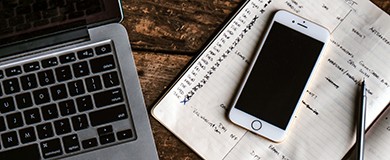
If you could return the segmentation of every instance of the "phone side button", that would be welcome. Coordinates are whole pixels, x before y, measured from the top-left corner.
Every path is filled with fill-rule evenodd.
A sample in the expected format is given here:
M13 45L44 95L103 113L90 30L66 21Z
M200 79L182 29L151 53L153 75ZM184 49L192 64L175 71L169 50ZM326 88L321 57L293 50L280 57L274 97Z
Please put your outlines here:
M258 120L254 120L251 124L252 129L256 130L257 131L261 129L262 125L262 123Z

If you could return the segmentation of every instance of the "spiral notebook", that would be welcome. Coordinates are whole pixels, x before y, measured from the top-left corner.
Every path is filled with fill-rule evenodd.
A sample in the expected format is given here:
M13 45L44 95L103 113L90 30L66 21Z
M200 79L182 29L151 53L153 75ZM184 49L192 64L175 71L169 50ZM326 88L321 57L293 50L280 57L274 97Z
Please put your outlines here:
M152 115L204 159L275 159L290 160L297 159L301 160L322 159L342 159L355 143L355 127L354 114L357 107L355 102L360 79L365 78L368 89L367 128L377 120L367 133L365 154L367 159L390 159L390 139L390 112L386 110L390 97L390 53L390 16L368 1L364 0L322 0L318 1L302 0L287 0L283 1L267 0L249 0L243 4L237 12L210 43L197 57L156 104L152 111ZM299 112L293 125L285 140L280 143L275 143L245 130L235 125L228 120L227 115L232 99L253 56L260 39L270 19L275 11L284 9L309 19L327 28L331 33L331 38L318 67L299 105Z

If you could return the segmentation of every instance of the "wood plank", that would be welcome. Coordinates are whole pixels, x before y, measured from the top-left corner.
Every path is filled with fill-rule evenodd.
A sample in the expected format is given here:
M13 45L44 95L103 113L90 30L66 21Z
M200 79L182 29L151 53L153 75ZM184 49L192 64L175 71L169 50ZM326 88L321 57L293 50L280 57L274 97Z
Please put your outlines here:
M192 57L184 55L174 55L157 53L147 52L133 52L136 63L137 69L140 79L141 87L142 87L146 105L149 113L149 116L156 145L160 159L201 159L193 151L170 132L157 121L150 115L150 110L154 103L176 78L184 67L185 67Z
M185 55L175 55L158 53L148 52L142 52L134 51L133 53L137 68L137 71L140 79L141 87L143 90L143 92L147 109L151 109L152 106L159 97L169 86L176 78L179 74L185 67L192 57Z
M127 28L133 49L138 50L142 50L162 52L175 53L194 55L204 44L228 16L237 6L242 0L225 0L215 1L203 0L181 1L162 0L158 1L152 0L122 0L125 19L122 24Z

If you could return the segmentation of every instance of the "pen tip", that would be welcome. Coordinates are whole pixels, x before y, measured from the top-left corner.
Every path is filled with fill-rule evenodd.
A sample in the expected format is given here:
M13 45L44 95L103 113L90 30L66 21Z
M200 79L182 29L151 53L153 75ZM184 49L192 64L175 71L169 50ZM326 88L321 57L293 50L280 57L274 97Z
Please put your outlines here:
M364 88L366 87L365 80L365 78L363 78L360 83L360 86Z

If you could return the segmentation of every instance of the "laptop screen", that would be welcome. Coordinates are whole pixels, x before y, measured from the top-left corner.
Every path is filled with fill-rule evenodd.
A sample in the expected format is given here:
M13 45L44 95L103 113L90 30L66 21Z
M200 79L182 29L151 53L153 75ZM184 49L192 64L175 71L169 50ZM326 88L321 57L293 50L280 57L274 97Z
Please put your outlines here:
M121 19L121 13L119 1L115 0L0 0L0 47L1 47L35 38L75 29L81 27L88 27L111 22L119 22Z

